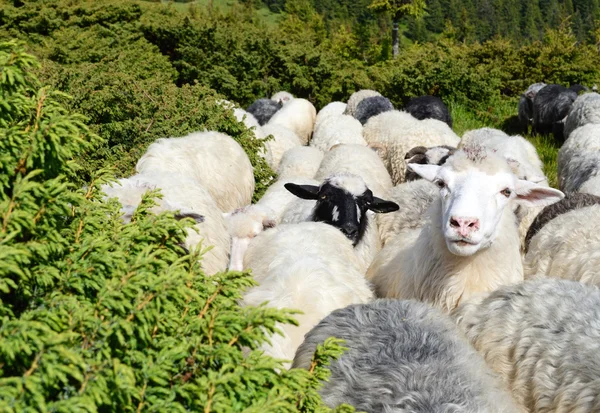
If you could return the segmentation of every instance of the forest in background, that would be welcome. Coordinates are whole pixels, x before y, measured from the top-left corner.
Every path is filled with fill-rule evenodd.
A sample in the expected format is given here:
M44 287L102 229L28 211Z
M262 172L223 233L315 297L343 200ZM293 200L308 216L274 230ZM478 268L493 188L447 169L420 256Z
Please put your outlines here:
M418 19L407 17L404 21L404 36L411 40L422 42L433 40L446 29L453 28L457 32L459 40L470 41L484 41L499 36L521 43L542 39L546 29L559 27L565 19L569 19L569 25L578 41L585 42L596 42L597 21L600 17L600 2L595 0L426 0L427 7L425 15ZM368 8L373 0L312 0L312 6L329 21L343 21L350 24L359 30L367 30L382 27L380 18ZM273 12L278 13L285 11L286 0L242 0L255 5L264 4Z

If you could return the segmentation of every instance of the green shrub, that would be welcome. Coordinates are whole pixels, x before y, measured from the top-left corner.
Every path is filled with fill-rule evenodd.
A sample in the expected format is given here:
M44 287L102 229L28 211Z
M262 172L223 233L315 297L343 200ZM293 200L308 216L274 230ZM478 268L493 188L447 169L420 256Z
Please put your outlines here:
M208 278L200 270L198 249L187 255L180 246L191 220L176 221L171 212L156 216L147 211L155 202L147 195L127 225L122 223L117 201L102 202L98 186L109 179L105 173L98 173L85 189L76 184L79 167L72 157L96 144L99 138L84 125L82 116L73 114L61 106L65 96L41 87L29 71L36 61L13 42L0 44L0 254L0 411L115 412L151 411L180 412L204 412L327 411L317 393L319 381L328 377L324 364L341 353L340 341L331 340L315 354L313 370L281 370L281 363L256 350L276 328L275 322L293 322L290 312L263 307L241 309L237 303L244 289L254 284L248 273L221 273ZM352 411L343 405L338 411ZM242 347L251 350L245 356Z

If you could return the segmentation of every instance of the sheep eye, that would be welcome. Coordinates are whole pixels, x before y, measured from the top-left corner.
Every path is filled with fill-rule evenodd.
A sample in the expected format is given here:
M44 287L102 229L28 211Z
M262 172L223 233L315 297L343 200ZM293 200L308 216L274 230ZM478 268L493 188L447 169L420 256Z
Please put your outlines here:
M510 189L506 188L501 191L501 194L508 198L512 193L512 191Z
M326 195L321 195L320 198L321 199L323 200L327 198Z
M446 187L446 185L444 181L440 180L436 180L435 183L438 187L438 188L442 189Z

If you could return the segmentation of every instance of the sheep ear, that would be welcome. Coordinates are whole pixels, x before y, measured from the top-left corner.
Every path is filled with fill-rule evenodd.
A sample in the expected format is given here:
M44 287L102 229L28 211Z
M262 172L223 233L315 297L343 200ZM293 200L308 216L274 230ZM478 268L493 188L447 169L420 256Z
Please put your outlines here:
M404 159L409 159L413 157L418 154L421 155L425 155L427 151L427 148L423 146L418 146L409 150L405 155Z
M287 190L296 196L302 199L312 200L316 200L318 196L319 188L318 186L310 185L299 185L291 183L286 183L284 186Z
M517 195L516 202L527 207L540 207L550 205L564 198L564 193L558 190L552 188L541 186L529 181L523 180L517 180L516 191Z
M386 213L393 212L399 210L399 205L391 201L384 200L373 196L373 201L367 205L368 209L377 213Z
M412 163L408 163L407 168L411 170L423 178L431 182L433 182L437 175L441 167L437 165L421 164Z

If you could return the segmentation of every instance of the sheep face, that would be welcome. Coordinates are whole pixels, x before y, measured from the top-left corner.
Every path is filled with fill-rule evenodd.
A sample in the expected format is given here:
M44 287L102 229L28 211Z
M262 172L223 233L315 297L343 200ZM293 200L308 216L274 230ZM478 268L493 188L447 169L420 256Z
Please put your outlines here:
M448 250L453 254L461 256L470 256L490 246L498 236L499 223L508 204L512 210L515 203L526 206L545 206L560 200L564 195L560 191L538 185L529 181L521 180L514 175L505 159L482 147L459 151L448 159L443 166L431 165L409 164L411 170L439 186L442 205L441 228Z
M312 221L323 222L338 228L351 240L354 246L358 244L364 235L368 222L367 211L382 213L392 212L398 210L399 206L393 202L383 200L374 196L360 177L352 174L344 174L327 178L321 186L307 185L299 185L291 183L285 184L285 188L298 197L317 201L311 216Z

